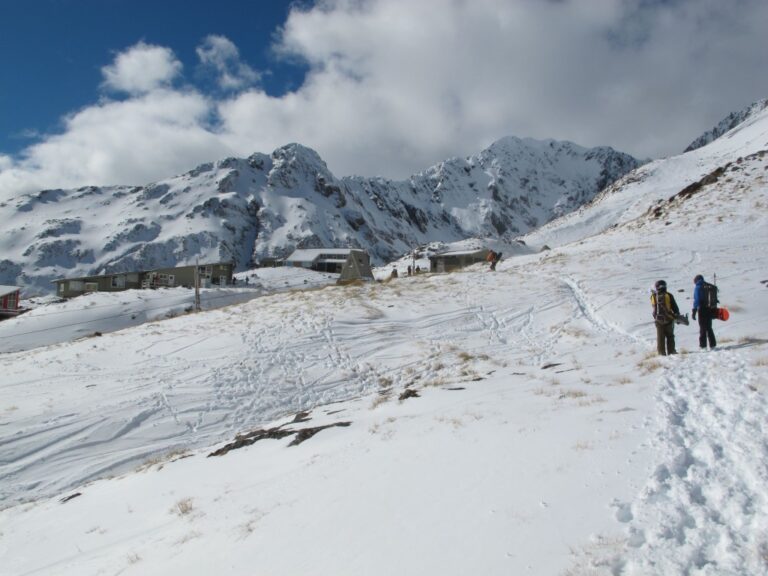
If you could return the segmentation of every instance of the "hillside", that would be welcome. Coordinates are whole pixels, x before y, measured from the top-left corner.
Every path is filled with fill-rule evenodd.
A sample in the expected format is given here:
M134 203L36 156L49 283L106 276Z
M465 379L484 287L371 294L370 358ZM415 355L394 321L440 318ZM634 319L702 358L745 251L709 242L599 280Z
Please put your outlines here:
M460 273L411 277L385 283L274 294L218 310L165 320L89 339L0 356L2 423L0 427L1 574L204 574L223 570L232 575L388 574L754 575L768 572L768 377L767 303L768 111L696 151L646 165L613 185L588 206L524 238L532 243L547 244L553 249L502 261L495 274L481 264ZM718 349L698 351L696 326L677 326L679 356L657 358L647 293L654 280L665 278L683 310L689 309L693 276L716 277L732 319L716 324Z
M0 218L8 224L0 237L0 283L23 285L27 294L52 292L50 281L56 278L149 269L190 263L234 260L240 272L267 257L284 257L296 247L361 247L368 250L376 264L391 261L417 246L436 241L451 242L471 238L491 238L505 242L577 207L594 197L601 189L640 164L634 158L607 148L586 149L570 143L504 138L472 158L448 160L404 181L356 177L337 179L314 151L294 143L274 151L271 155L255 154L246 159L230 158L200 166L185 174L145 186L86 187L75 190L49 190L0 202Z
M730 183L744 173L748 179L743 188L763 186L765 155L768 151L768 108L764 108L709 145L681 155L649 163L630 173L607 188L587 204L567 215L522 236L522 240L534 247L564 245L618 227L622 231L628 227L648 220L650 213L657 218L667 211L669 204L679 205L702 189L711 189L712 185ZM712 200L712 214L702 216L709 222L715 217L731 220L728 207L719 208L716 200ZM684 204L680 209L682 218L688 204ZM692 214L688 217L696 224L696 217Z
M697 149L710 143L741 124L745 123L753 117L758 115L768 107L768 99L762 99L751 104L740 111L731 113L714 127L703 134L693 141L684 151L689 152Z

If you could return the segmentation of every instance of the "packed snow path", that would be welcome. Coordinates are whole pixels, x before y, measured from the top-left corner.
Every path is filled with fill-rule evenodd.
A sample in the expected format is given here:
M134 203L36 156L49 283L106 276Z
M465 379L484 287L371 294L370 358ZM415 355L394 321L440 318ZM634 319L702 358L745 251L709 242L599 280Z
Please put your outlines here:
M766 343L760 340L708 352L699 352L667 360L658 397L661 409L653 442L654 452L661 458L637 502L617 504L617 519L628 524L630 549L637 548L639 553L628 552L621 573L638 574L687 574L692 573L726 575L761 574L768 570L768 434L766 389L756 387L758 376L738 350Z

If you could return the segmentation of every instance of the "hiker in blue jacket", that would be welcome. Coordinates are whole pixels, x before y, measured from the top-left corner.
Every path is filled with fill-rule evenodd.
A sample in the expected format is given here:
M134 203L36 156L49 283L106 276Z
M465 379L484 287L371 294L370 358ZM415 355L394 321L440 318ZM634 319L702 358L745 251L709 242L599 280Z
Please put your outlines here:
M712 325L712 320L717 316L717 287L704 281L703 275L697 274L694 279L695 286L693 296L693 305L692 316L694 320L698 318L698 322L700 330L699 337L699 347L706 350L708 343L710 348L715 348L716 344L716 340Z

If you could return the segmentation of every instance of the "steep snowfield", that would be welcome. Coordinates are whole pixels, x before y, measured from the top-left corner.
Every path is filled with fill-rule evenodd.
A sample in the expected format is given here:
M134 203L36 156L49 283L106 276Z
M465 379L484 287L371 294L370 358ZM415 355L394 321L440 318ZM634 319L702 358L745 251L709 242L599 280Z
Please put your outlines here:
M626 224L643 216L656 202L660 205L689 186L701 181L707 177L718 178L718 170L729 170L723 178L726 182L733 179L742 171L750 171L752 179L744 186L760 186L764 183L760 178L765 155L768 151L768 108L764 108L708 146L668 159L655 161L637 169L607 188L592 201L575 211L522 237L524 241L535 247L547 245L551 247L576 241L605 231L614 226ZM713 207L717 215L730 219L728 203L722 207L714 200Z
M768 210L766 116L693 153L649 165L575 216L534 236L553 250L504 260L495 274L481 264L460 273L402 278L384 283L273 294L209 312L178 317L56 346L0 355L0 498L0 575L182 574L282 575L321 574L662 574L747 575L768 573L768 303ZM647 290L656 279L665 278L683 310L690 309L693 275L715 273L731 320L714 326L720 343L715 351L699 352L696 326L677 327L679 356L657 358ZM239 435L241 447L219 456L205 457ZM678 196L689 185L728 165L715 179ZM260 427L270 436L247 445ZM297 431L329 425L315 434Z
M742 110L737 112L733 112L711 129L703 134L695 140L686 148L685 152L689 152L693 150L697 149L710 143L739 125L768 108L768 99L762 99L751 104Z
M403 181L356 177L336 179L316 152L295 143L268 154L254 154L246 159L230 158L202 165L187 173L145 186L86 187L75 190L50 190L14 198L0 198L0 219L6 224L0 234L0 283L23 285L26 296L52 292L52 279L158 268L199 262L234 261L239 272L268 257L286 257L296 247L361 247L368 250L376 264L386 263L422 244L438 241L453 242L473 237L491 237L507 241L588 201L606 185L639 165L636 159L605 147L588 149L566 142L504 138L476 156L465 159L451 159Z

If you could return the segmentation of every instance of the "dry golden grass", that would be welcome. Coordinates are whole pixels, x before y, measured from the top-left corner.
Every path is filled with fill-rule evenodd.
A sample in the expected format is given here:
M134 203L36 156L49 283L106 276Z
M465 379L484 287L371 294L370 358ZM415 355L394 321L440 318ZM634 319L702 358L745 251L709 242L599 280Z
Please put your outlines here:
M375 397L372 402L370 408L372 410L376 409L379 406L387 402L391 398L390 394L380 394Z
M191 513L194 509L193 500L190 498L185 498L175 503L171 510L171 512L183 517Z
M558 399L578 399L583 398L587 396L586 392L579 390L567 390L559 394Z
M171 462L184 458L189 457L191 454L187 448L178 448L162 454L149 458L140 464L136 469L137 473L148 470L155 466L158 466L158 470L161 470L165 464Z
M473 360L489 360L490 358L488 355L483 353L479 354L473 354L465 351L461 351L456 354L459 359L463 362L467 363Z
M657 370L662 367L662 365L658 358L657 352L653 351L649 351L638 363L637 365L640 369L642 375L646 375L651 373Z
M378 383L379 387L385 388L390 387L392 386L393 382L392 378L385 376L380 376L378 379Z

